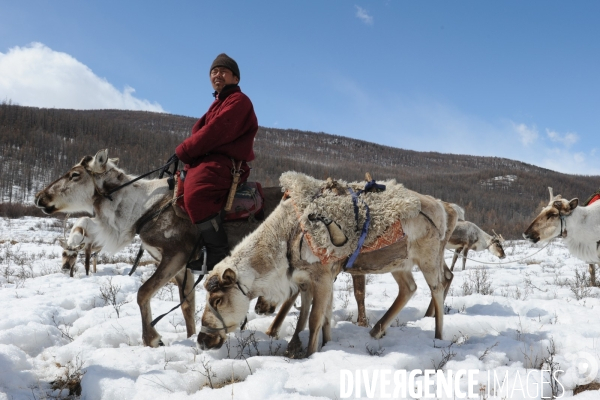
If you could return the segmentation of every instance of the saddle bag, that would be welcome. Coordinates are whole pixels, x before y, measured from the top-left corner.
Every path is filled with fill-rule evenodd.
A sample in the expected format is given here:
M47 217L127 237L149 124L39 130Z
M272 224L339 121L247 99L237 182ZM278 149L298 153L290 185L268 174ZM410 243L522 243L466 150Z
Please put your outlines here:
M224 216L224 221L241 220L260 220L264 219L264 197L262 187L259 182L246 182L239 185L237 188L231 210L226 212Z

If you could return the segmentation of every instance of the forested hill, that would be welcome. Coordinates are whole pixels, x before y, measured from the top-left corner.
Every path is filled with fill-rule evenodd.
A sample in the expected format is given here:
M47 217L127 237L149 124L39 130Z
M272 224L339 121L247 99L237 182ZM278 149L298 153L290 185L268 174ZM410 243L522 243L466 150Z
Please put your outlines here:
M410 151L328 134L260 127L255 144L256 161L252 162L252 179L260 181L265 186L276 186L281 173L292 169L319 178L333 177L351 181L362 180L367 170L377 180L394 178L412 190L459 204L466 209L466 218L489 232L493 229L507 238L518 238L542 204L548 201L548 186L552 186L555 192L568 198L579 197L582 202L600 186L600 176L566 175L509 159ZM85 155L93 155L98 149L109 148L109 157L120 157L120 167L133 174L139 174L158 167L172 155L176 146L189 134L195 118L158 113L112 110L94 110L88 111L35 108L0 104L0 199L5 202L20 203L30 202L35 192L61 175Z

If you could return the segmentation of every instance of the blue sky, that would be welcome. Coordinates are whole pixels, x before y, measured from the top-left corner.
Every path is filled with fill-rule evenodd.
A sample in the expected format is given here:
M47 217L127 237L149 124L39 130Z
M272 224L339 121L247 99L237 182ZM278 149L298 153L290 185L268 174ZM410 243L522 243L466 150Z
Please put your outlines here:
M241 73L240 87L252 100L261 126L330 133L406 149L511 158L566 173L600 175L598 128L600 124L600 2L594 1L248 1L0 1L0 100L37 107L142 109L198 117L206 111L212 100L207 70L217 54L225 52L237 60Z

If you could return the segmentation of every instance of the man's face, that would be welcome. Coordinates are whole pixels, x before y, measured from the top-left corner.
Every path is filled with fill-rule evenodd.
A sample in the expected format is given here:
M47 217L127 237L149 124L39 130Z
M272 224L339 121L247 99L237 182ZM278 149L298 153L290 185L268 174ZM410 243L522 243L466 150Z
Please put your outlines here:
M227 68L223 67L214 67L210 72L210 80L213 88L216 92L220 93L221 91L226 85L239 83L239 79L237 76L233 75L232 71Z

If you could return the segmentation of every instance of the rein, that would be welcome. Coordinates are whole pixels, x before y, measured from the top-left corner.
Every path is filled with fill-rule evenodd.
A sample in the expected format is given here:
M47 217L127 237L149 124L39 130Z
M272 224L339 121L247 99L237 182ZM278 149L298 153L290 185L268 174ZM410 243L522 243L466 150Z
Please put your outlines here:
M103 176L113 169L110 169L101 174L97 174L91 171L86 168L85 169L92 177L93 182L96 190L100 195L112 201L113 201L112 194L156 172L161 171L159 178L162 178L163 174L166 173L170 176L168 181L170 190L173 190L174 186L174 175L177 169L177 164L179 160L174 156L168 160L166 164L158 168L143 174L117 187L112 189L107 192L102 192L98 186L95 180L95 176ZM175 164L174 172L172 173L167 170L170 165Z

